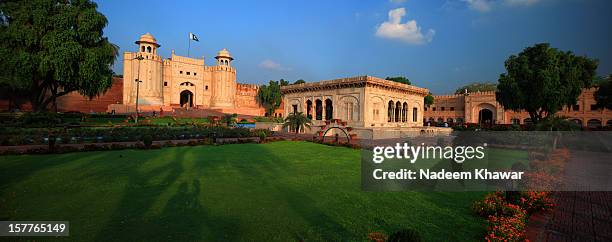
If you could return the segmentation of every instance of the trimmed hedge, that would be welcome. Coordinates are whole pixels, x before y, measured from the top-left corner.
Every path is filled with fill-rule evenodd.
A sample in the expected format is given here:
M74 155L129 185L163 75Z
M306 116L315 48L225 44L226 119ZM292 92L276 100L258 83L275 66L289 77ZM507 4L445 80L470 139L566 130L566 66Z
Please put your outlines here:
M89 128L85 127L69 129L57 128L0 128L0 145L18 145L41 144L49 143L49 136L56 137L56 142L64 144L73 143L121 142L130 141L140 141L144 136L149 135L155 140L175 140L190 139L211 138L214 136L217 138L234 138L259 137L261 132L265 132L268 137L272 133L268 130L253 130L245 128L234 128L197 125L193 126L170 127L166 126L138 126L134 127L124 126L108 128Z

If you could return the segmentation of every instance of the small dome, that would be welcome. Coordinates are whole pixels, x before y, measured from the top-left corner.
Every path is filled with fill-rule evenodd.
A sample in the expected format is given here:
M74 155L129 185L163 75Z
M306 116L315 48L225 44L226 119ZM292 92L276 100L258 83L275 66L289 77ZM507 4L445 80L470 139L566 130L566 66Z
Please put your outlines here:
M141 36L139 40L135 42L136 44L145 43L152 44L158 47L160 46L157 42L153 35L147 32L147 33Z
M234 60L233 59L230 54L228 50L225 48L223 49L217 53L216 59L223 58L229 58L230 60Z

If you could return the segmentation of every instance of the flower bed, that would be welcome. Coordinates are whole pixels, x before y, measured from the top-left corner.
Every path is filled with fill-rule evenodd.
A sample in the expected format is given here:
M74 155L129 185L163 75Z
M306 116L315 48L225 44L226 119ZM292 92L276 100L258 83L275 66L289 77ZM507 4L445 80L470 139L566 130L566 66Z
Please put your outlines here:
M486 218L488 223L485 241L526 241L525 229L530 211L535 211L541 209L550 209L553 203L539 203L545 198L549 198L550 193L546 192L542 192L538 193L539 196L531 196L533 192L520 192L520 200L523 203L515 204L508 202L503 192L497 192L486 195L484 201L477 201L474 205L473 209L478 215Z
M551 197L552 193L551 191L561 180L560 178L566 163L569 158L569 152L564 149L558 149L551 152L546 159L532 161L531 170L526 172L527 179L526 188L530 191L511 192L513 191L488 193L483 200L474 203L473 209L476 214L487 219L488 226L485 241L526 241L526 236L525 231L527 222L530 215L536 212L545 211L553 208L554 204ZM546 191L534 191L534 190L544 189Z

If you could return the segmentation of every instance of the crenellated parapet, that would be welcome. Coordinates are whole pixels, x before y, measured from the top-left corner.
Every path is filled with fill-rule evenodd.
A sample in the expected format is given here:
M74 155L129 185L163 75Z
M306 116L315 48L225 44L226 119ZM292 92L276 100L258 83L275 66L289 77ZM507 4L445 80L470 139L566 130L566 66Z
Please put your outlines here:
M256 96L259 89L259 86L255 84L247 84L237 83L236 86L236 93L237 95L250 96Z
M466 96L463 94L454 94L450 95L434 95L434 100L439 99L451 99L460 98Z
M172 62L178 62L186 64L195 65L205 66L205 62L203 58L202 59L196 58L187 57L175 55L173 51L171 59Z
M370 76L359 76L355 77L352 77L321 81L314 83L306 83L290 85L281 87L281 93L285 94L302 92L307 91L329 90L334 89L356 87L365 87L382 89L416 95L425 96L429 93L428 89L405 84Z

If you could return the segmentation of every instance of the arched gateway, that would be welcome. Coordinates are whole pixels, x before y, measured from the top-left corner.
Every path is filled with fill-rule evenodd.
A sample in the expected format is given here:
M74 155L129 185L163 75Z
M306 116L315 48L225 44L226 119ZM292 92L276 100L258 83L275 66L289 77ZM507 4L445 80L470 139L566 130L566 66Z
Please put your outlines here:
M193 107L193 94L192 92L188 90L185 90L180 93L180 106L183 107Z

